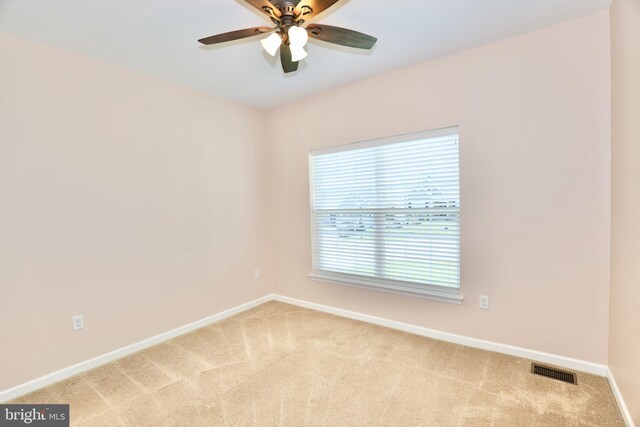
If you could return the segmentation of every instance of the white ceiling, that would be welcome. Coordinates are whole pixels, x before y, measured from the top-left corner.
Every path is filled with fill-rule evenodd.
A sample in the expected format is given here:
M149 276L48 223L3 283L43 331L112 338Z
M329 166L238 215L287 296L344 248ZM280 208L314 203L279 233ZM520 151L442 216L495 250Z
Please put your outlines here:
M215 47L202 47L196 40L203 37L232 30L269 24L260 14L240 0L0 0L0 31L5 31L81 53L203 90L216 95L256 107L268 108L327 89L424 61L433 58L553 24L608 8L612 0L344 0L312 21L349 28L376 36L380 40L371 52L334 46L313 40L308 47L309 55L301 64L298 72L284 75L278 61L264 53L256 37Z

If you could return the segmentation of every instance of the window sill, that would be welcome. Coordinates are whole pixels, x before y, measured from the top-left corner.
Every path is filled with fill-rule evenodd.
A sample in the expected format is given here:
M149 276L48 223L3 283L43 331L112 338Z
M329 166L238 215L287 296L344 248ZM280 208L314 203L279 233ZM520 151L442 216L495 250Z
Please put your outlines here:
M451 290L439 290L431 288L420 288L399 283L389 282L385 282L357 277L352 277L315 272L308 274L312 280L317 281L354 287L397 294L422 298L455 304L461 304L464 298L457 289Z

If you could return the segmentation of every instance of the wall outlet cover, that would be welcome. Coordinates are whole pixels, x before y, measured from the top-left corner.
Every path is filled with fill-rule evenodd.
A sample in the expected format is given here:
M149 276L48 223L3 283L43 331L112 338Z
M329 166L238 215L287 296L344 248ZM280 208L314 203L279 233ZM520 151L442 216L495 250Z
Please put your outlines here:
M83 315L76 315L72 317L72 325L73 331L84 329L84 320Z

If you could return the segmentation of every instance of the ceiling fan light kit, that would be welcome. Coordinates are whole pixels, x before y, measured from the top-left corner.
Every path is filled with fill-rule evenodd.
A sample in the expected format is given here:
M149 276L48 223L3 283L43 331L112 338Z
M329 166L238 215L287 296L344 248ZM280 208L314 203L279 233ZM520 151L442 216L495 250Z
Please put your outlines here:
M274 33L269 36L261 41L261 43L266 52L270 54L271 56L275 56L279 48L282 43L282 38L278 33Z
M291 51L291 58L293 62L297 62L305 58L309 54L302 48L304 47L291 45L290 47Z
M376 38L365 34L343 28L326 25L310 24L303 27L308 21L341 0L244 0L249 4L263 13L272 21L275 27L256 27L216 35L197 40L202 44L211 45L269 33L269 36L261 40L262 47L273 57L280 48L281 63L285 73L297 71L299 61L305 58L308 54L304 49L309 37L326 42L359 49L372 49L376 42Z
M291 45L296 45L302 47L306 44L308 40L308 36L307 32L304 28L296 26L291 26L288 31L289 40Z

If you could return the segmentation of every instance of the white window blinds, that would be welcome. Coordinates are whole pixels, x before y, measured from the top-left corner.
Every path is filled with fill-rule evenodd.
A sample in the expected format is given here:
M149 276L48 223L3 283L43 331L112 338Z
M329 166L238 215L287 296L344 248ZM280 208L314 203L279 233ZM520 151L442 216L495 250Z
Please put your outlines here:
M374 141L312 152L310 156L314 272L322 275L351 279L366 278L368 284L387 284L400 290L458 289L460 284L460 232L459 157L457 128L454 128L378 141Z

